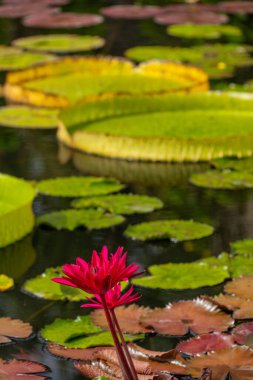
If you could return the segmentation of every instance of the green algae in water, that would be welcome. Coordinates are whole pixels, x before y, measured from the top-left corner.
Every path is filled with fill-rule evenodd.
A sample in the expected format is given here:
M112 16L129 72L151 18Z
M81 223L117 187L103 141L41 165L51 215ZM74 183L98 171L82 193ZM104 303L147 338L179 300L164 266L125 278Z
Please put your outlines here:
M76 177L61 177L44 180L37 183L37 188L41 193L52 196L69 197L76 197L87 196L102 195L110 193L117 192L124 188L124 185L120 184L120 182L115 179L109 178L86 176L88 177Z
M125 232L125 235L134 239L144 240L161 239L170 239L174 241L179 241L199 239L208 236L212 234L214 230L211 226L204 224L195 222L191 220L187 221L179 220L158 220L160 221L155 221L138 224L134 225L130 225Z
M42 215L37 218L37 225L45 225L58 229L56 230L66 229L72 231L79 227L84 227L90 229L98 229L109 228L116 225L121 224L125 220L123 216L110 214L105 214L103 210L99 209L86 209L78 210L68 209L70 210L57 211Z
M233 190L253 188L253 174L247 172L231 171L224 171L213 170L203 173L199 173L191 175L190 181L193 185L201 187L216 189L222 189Z
M163 207L163 203L158 198L141 195L133 194L114 194L116 195L111 195L96 197L80 199L74 200L71 205L76 208L84 208L95 207L102 208L114 214L124 214L147 213L152 211Z

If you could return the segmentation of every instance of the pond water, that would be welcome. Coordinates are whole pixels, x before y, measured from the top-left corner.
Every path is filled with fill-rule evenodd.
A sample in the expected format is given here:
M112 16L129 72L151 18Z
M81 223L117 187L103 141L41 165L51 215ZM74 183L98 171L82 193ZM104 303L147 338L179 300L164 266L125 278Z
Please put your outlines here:
M125 192L156 196L164 202L165 208L148 214L128 217L125 224L109 229L96 231L88 231L80 228L73 231L56 231L42 226L34 229L33 233L15 244L0 250L0 266L15 274L16 284L14 289L0 295L0 314L30 322L37 331L46 324L53 322L56 317L73 318L88 311L79 308L80 304L73 302L50 301L34 298L21 292L20 288L25 280L43 272L47 267L60 265L67 262L72 262L79 255L89 260L93 248L99 250L106 243L113 252L121 244L128 252L129 263L135 261L145 268L153 264L172 262L189 262L229 250L229 242L253 236L253 190L226 191L198 188L188 183L190 173L202 171L209 167L208 164L163 164L127 162L92 156L74 152L58 144L54 131L22 130L0 127L0 172L31 180L39 180L58 176L81 175L113 176L126 184ZM111 20L95 27L76 29L79 34L94 34L104 36L107 41L102 53L121 56L126 49L136 45L167 44L168 40L163 27L156 25L151 21L138 21ZM148 242L135 241L122 236L127 223L159 219L192 219L214 226L215 232L212 236L191 242L176 243L165 240ZM54 358L45 351L39 337L35 336L28 341L9 346L1 347L0 357L9 358L13 355L43 362L51 368L53 380L77 380L82 378L69 362ZM180 291L168 291L137 288L143 296L139 303L153 307L163 306L172 301L182 299L189 299L202 294L218 294L222 289L222 284L214 287ZM0 21L0 42L7 44L17 37L46 33L50 31L23 27L19 20L5 20ZM61 209L69 204L69 200L39 195L34 202L34 213L39 215L49 211ZM146 338L141 344L148 348L160 350L166 350L175 345L177 338L151 337ZM90 0L85 1L74 1L64 9L76 11L96 11L107 2ZM241 83L244 79L249 79L252 72L247 68L237 72L234 81ZM234 17L235 21L246 28L245 17ZM248 38L250 43L250 32Z

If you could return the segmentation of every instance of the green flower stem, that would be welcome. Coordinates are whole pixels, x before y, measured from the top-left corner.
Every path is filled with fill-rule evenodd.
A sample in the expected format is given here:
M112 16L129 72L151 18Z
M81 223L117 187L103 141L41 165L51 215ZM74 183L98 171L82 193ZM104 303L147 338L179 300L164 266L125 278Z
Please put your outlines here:
M133 375L135 380L138 380L138 377L130 354L122 332L118 322L117 318L115 314L114 309L111 309L110 312L114 323L118 332L124 351Z
M136 379L133 375L130 367L126 358L123 350L117 335L117 333L115 329L114 322L111 315L106 303L105 296L101 294L101 299L103 306L106 318L112 335L114 342L120 365L123 375L124 379L127 380L136 380Z

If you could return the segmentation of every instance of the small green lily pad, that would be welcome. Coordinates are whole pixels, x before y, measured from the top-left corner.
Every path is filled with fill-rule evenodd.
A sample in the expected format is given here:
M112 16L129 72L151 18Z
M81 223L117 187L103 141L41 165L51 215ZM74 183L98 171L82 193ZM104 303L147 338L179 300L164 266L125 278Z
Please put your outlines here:
M80 301L84 300L88 294L78 289L56 283L51 280L55 277L60 277L63 275L60 267L50 268L46 268L45 272L33 278L29 279L25 282L23 286L23 290L27 293L29 293L37 297L49 300L59 300Z
M79 52L93 50L102 47L104 44L104 39L100 37L96 36L91 36L85 35L85 36L70 34L51 34L47 35L40 35L23 38L16 39L13 43L14 45L23 49L35 51L56 53Z
M55 60L55 56L47 54L38 53L24 52L20 50L13 48L9 48L12 50L6 51L2 48L0 51L0 70L5 71L19 70L31 67L42 63L51 62Z
M51 324L44 327L40 332L41 337L45 340L59 344L69 348L84 348L100 346L113 346L114 344L113 339L110 332L102 330L101 328L94 325L91 320L89 316L78 316L75 320L67 319L57 319ZM144 335L127 335L125 337L128 342L137 340L142 338Z
M159 220L157 221L147 222L134 225L130 225L125 231L125 235L130 237L134 239L144 240L159 239L170 239L174 241L181 241L198 239L204 237L211 235L214 231L213 227L206 224L198 223L191 220Z
M133 284L145 287L167 289L193 289L206 286L212 286L223 282L225 279L230 277L228 269L228 255L223 255L219 258L210 257L210 260L206 259L190 263L170 263L159 265L154 265L148 268L151 276L137 278L133 280Z
M84 177L76 177L62 177L45 180L41 181L37 184L37 188L41 193L52 196L73 197L82 197L98 195L103 195L111 193L117 192L124 188L124 185L120 184L120 182L115 179L111 178L95 177L90 176Z
M78 208L99 207L104 209L114 214L128 214L126 215L137 213L147 213L152 211L163 207L163 203L159 199L155 197L151 197L143 195L129 194L114 194L116 195L111 195L96 197L80 199L74 200L72 203L73 207Z
M241 42L243 38L242 31L238 27L231 25L225 25L203 24L179 24L177 25L172 25L167 28L167 32L171 35L176 37L190 39L218 39L223 38L230 42Z
M232 243L230 244L232 252L233 253L237 255L240 255L253 256L253 239L243 239L245 240L240 240Z
M3 292L13 287L14 285L14 283L13 279L9 277L4 274L0 274L0 292Z
M220 170L232 170L253 173L253 157L249 157L249 158L240 159L230 158L224 158L212 161L212 165L216 168Z
M53 128L57 128L57 120L58 110L41 108L36 108L24 106L9 106L5 107L0 107L0 125L19 128L32 128L36 129L40 128L44 129Z
M239 255L235 257L231 260L230 272L231 270L232 277L237 277L243 275L252 275L253 273L253 257L243 256L244 255Z
M190 179L190 182L194 185L201 187L216 189L224 189L233 190L242 189L253 188L253 174L245 172L233 171L226 171L212 170L204 173L193 174Z
M107 214L106 215L102 209L83 209L79 210L67 209L69 210L57 211L42 215L37 218L37 225L47 225L57 229L57 230L66 229L72 231L78 227L84 227L90 229L98 229L109 228L113 226L117 225L121 223L125 220L123 216L119 215Z

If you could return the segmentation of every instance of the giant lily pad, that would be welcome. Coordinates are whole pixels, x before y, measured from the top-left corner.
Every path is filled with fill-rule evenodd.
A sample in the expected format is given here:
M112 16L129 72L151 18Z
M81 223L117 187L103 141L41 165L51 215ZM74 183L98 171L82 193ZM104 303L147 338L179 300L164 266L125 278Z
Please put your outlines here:
M58 112L57 110L41 108L35 108L23 106L10 106L6 107L0 107L0 125L19 128L30 128L35 129L40 128L44 129L51 128L56 128L58 117L57 119Z
M125 53L126 56L139 62L152 59L160 59L188 63L195 65L206 71L211 78L219 78L232 76L235 68L240 66L251 65L253 61L249 53L252 49L249 47L232 44L221 44L217 43L210 45L204 45L187 47L153 46L139 46L128 49Z
M34 225L34 216L32 210L32 203L35 196L35 191L31 185L23 180L4 174L0 174L0 247L3 247L20 239L31 231Z
M232 243L230 244L232 252L233 253L237 255L241 255L252 256L253 254L253 239L243 239L245 240L240 240Z
M68 34L51 34L47 35L38 35L24 38L20 38L16 40L14 40L13 44L23 49L35 51L47 52L54 53L79 52L84 51L88 51L94 49L100 48L104 45L104 41L101 37L95 36L83 36Z
M12 278L9 277L4 274L0 274L0 292L6 291L7 290L13 287L14 286L14 282Z
M110 193L116 192L125 187L121 184L116 179L99 177L76 177L62 177L44 180L39 182L36 186L41 193L52 196L73 197L89 196L100 195L104 195Z
M0 54L0 70L3 71L12 71L19 70L32 67L45 62L50 62L56 59L53 55L52 55L40 53L24 52L10 48L14 50L11 50L7 51Z
M93 324L89 316L78 316L75 320L67 319L57 319L51 324L44 327L40 332L41 337L47 341L54 342L70 348L81 348L94 347L98 346L105 345L109 346L114 345L112 336L110 332L106 332L101 329ZM127 339L128 341L132 341L140 339L141 335L137 335L135 336L128 336Z
M19 380L17 379L24 380L28 379L31 380L41 380L49 378L43 374L46 372L50 372L50 369L46 366L44 364L31 361L14 359L12 360L6 360L0 359L0 371L2 379L15 380Z
M157 6L148 6L130 5L126 4L128 5L115 5L107 7L101 9L101 14L106 17L110 18L121 19L128 19L132 20L141 19L145 19L153 17L162 12L162 8L161 8Z
M67 286L59 284L55 282L52 282L52 278L59 277L63 274L60 267L55 268L48 268L41 274L33 278L26 280L23 286L23 289L26 293L34 295L40 298L51 300L61 300L80 301L84 300L87 295L85 292L75 288L71 288Z
M86 152L104 156L138 160L161 161L188 161L209 160L214 157L231 156L247 156L252 154L252 142L250 137L253 131L253 112L248 110L253 106L253 99L239 99L228 95L208 94L190 94L192 95L162 96L149 97L141 96L126 96L103 100L73 107L61 112L60 117L61 121L58 137L61 141L70 146ZM237 129L240 122L241 129Z
M78 102L84 103L91 100L107 97L118 96L124 94L128 95L155 94L177 92L181 92L204 91L208 89L208 80L207 76L203 71L176 63L162 62L151 62L136 67L130 62L123 59L108 57L91 57L67 57L57 60L53 65L47 64L36 67L36 70L22 71L22 73L13 73L8 75L4 90L5 95L13 100L21 102L28 102L34 105L40 105L58 108L72 105Z
M204 224L195 222L191 220L187 221L181 220L160 220L158 221L153 221L134 225L130 225L125 232L126 235L134 239L144 240L161 239L170 239L174 241L178 241L191 240L197 239L208 236L212 234L214 230L211 226Z
M71 231L78 227L84 227L90 229L98 229L109 228L113 226L117 225L121 223L125 220L123 216L120 215L106 214L100 209L90 209L76 210L68 209L70 210L57 211L45 214L37 218L37 225L47 225L51 227L55 228L59 230L63 229L67 229Z
M193 289L205 286L212 286L223 282L225 279L230 277L228 270L228 261L227 256L222 256L219 258L212 258L212 261L206 260L202 260L191 263L171 263L159 265L154 265L148 268L151 276L141 277L133 280L132 282L137 285L151 288L172 289Z
M185 24L183 25L173 25L168 28L168 33L173 36L181 38L198 39L218 39L220 38L225 39L231 42L240 42L242 39L242 34L241 30L237 27L232 25L219 25L205 24L201 25L191 24Z
M234 190L252 188L253 186L253 174L246 172L236 172L238 171L233 172L225 171L212 170L204 173L198 173L191 176L190 182L196 186L209 188L216 189L221 189Z
M158 198L141 195L131 194L118 194L114 195L110 195L97 197L78 199L73 201L72 204L75 208L81 208L98 207L107 210L112 213L117 214L126 214L143 213L147 213L153 211L153 210L162 208L163 204Z
M12 339L25 339L31 336L33 330L31 325L18 319L12 319L8 317L1 317L0 320L0 344L12 343ZM0 369L0 373L2 373L1 371Z

